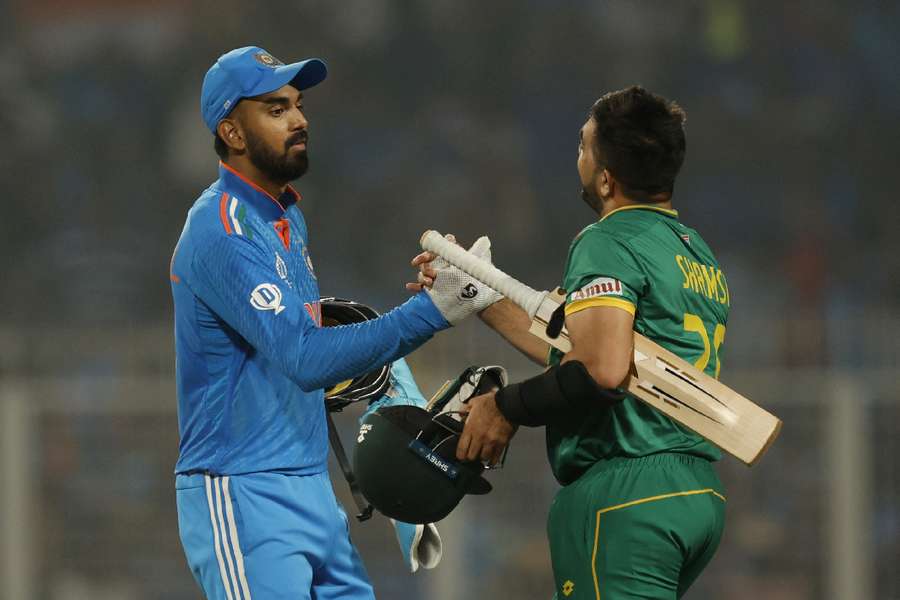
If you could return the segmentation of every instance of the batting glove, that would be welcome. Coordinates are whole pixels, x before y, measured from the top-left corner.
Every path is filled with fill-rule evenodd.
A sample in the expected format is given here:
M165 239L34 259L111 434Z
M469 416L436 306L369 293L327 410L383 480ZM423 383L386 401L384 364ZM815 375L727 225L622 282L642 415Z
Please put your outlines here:
M430 265L437 273L433 285L427 292L440 312L450 324L454 325L474 313L480 312L494 303L502 299L502 295L486 285L450 264L441 257L437 257ZM490 240L485 236L481 236L468 251L482 259L491 262Z

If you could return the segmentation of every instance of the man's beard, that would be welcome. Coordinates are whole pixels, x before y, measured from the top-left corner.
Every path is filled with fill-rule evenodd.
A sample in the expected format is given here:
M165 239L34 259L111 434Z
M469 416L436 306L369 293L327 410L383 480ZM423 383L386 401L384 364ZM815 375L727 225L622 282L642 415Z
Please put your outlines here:
M247 145L248 157L252 164L271 180L277 183L287 183L301 177L308 170L308 158L306 149L292 156L290 150L291 146L300 142L306 142L308 138L306 131L297 133L285 142L285 148L283 154L276 154L262 139L257 137L249 131L245 131Z
M590 188L582 187L581 197L586 204L599 215L602 211L602 201L598 196L594 190L593 181Z

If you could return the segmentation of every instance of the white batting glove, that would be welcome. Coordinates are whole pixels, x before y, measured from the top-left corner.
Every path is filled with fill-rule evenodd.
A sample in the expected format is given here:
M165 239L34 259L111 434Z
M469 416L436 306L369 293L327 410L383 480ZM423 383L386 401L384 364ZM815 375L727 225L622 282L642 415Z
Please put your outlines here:
M454 325L474 313L479 312L503 298L501 294L448 263L441 257L437 257L430 265L437 273L431 288L426 290L440 312L450 324ZM490 240L486 236L482 236L470 247L469 252L488 262L491 262Z

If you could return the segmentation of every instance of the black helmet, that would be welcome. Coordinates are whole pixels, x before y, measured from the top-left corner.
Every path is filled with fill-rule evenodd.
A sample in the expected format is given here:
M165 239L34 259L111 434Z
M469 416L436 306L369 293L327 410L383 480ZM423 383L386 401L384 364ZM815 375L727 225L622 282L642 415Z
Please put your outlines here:
M390 365L386 365L369 372L339 383L325 390L326 405L329 411L339 411L351 403L363 400L369 401L380 398L388 389ZM349 300L332 297L322 297L320 301L323 326L349 325L377 318L380 314L369 306Z
M429 410L408 405L382 407L367 415L362 422L354 449L353 468L359 488L368 502L385 515L406 523L433 523L446 517L458 504L466 494L487 494L492 488L489 482L481 476L486 467L479 461L458 461L454 455L464 424L452 410L452 404L459 399L462 382L476 381L462 401L493 388L501 387L505 381L505 371L497 367L485 368L469 368L454 382L443 388Z

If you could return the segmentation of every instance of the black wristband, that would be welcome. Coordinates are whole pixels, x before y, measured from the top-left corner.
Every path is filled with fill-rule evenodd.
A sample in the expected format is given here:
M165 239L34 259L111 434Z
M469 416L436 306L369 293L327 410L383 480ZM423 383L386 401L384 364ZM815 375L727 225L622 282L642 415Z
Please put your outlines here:
M540 426L551 424L564 418L574 411L582 411L601 406L608 406L624 399L624 394L615 390L608 390L598 386L581 361L570 361L560 365L552 367L542 374L519 383L509 385L497 392L496 401L499 410L510 423L528 426Z
M568 406L558 385L555 372L559 368L555 365L540 375L519 383L508 385L496 393L495 400L499 410L509 422L516 425L539 426L547 424L551 409L557 415L561 405Z

